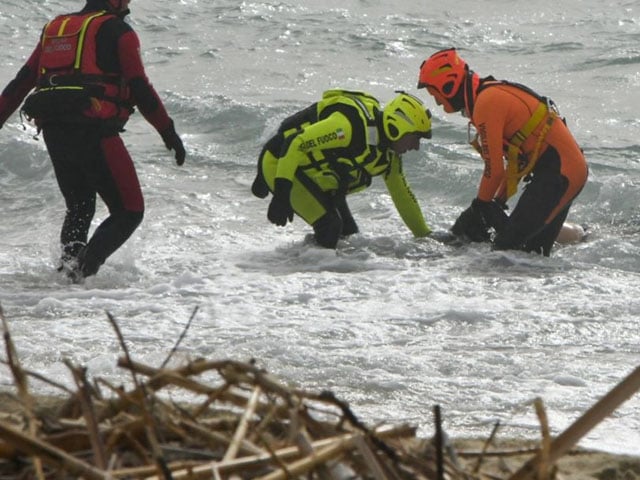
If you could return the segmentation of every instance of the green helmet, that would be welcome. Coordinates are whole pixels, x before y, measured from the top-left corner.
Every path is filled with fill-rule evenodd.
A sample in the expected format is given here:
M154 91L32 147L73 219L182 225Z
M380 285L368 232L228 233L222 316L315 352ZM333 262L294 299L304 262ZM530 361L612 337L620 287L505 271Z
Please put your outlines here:
M383 111L383 126L386 136L392 141L398 140L405 135L411 133L419 133L422 137L431 138L431 113L417 97L400 91L398 95L386 105Z

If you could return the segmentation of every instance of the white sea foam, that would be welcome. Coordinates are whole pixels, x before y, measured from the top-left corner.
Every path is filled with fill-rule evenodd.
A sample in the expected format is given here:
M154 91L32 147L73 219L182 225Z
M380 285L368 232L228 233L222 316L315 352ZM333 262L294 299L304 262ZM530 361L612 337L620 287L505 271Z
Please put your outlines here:
M639 364L640 263L637 118L639 57L633 48L640 36L638 2L550 2L519 4L498 1L493 9L465 0L438 7L418 2L263 2L135 0L131 21L141 37L147 72L165 100L190 154L183 168L177 167L156 133L136 114L124 135L138 168L147 206L144 221L129 242L109 259L97 276L72 286L55 272L58 236L64 208L42 141L33 140L33 128L23 131L15 114L0 132L0 299L25 367L71 385L63 358L88 366L90 374L125 383L128 377L114 366L120 351L106 313L116 316L135 359L157 365L164 359L197 306L198 310L180 352L183 357L254 358L271 372L308 389L332 389L366 420L409 421L432 433L431 406L440 403L450 435L488 434L497 419L509 434L537 436L539 428L531 401L543 397L553 431L559 433ZM589 238L585 243L557 248L552 258L490 251L485 244L456 247L412 238L397 215L380 179L349 202L362 232L340 244L336 252L319 249L306 239L311 230L298 218L285 229L273 227L266 219L267 201L250 196L257 152L281 119L317 99L324 88L339 87L367 89L386 102L399 87L413 92L420 62L436 49L456 44L478 73L523 82L556 100L591 162L590 182L573 207L569 219L588 226ZM420 91L434 114L434 138L404 163L408 177L432 227L444 231L473 197L483 166L466 143L466 121L447 115ZM43 23L53 14L76 6L74 2L3 0L0 29L3 40L1 84L6 84L33 48ZM640 454L640 398L637 394L582 441L587 446ZM10 372L0 369L0 384L11 385ZM100 204L95 224L107 215Z

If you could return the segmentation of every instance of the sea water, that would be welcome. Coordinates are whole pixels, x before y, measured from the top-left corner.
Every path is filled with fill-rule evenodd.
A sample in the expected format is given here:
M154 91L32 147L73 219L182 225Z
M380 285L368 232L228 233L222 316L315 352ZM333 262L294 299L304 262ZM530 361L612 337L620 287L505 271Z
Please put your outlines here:
M542 397L553 434L561 432L640 364L640 216L640 6L636 0L505 1L486 0L447 2L359 0L324 1L132 0L129 21L140 35L146 71L163 99L189 152L184 166L178 168L156 132L136 113L123 135L135 161L146 200L145 220L129 241L82 285L72 285L57 273L58 238L65 208L41 137L16 114L0 129L0 300L24 367L66 384L73 385L63 359L87 366L89 375L126 383L129 377L115 366L121 352L106 312L116 317L134 359L159 366L196 312L178 357L252 360L293 385L312 390L331 389L366 422L413 423L425 437L433 433L432 407L441 405L445 428L451 436L488 436L496 420L503 425L502 435L539 438L539 424L531 401ZM298 218L284 229L271 225L266 218L267 202L249 194L258 152L283 118L317 100L325 88L365 89L386 103L398 88L421 96L433 111L434 138L404 157L407 177L433 230L446 231L475 195L483 164L467 143L467 120L446 114L416 85L419 66L434 50L455 46L476 72L523 83L555 100L590 162L590 180L570 211L569 220L588 227L589 236L584 243L556 247L550 259L517 252L491 252L488 245L445 246L432 239L414 239L399 218L381 179L349 200L361 233L341 242L336 251L319 249L306 239L311 230ZM80 9L82 0L3 0L0 9L1 85L10 81L34 48L43 24L55 14ZM582 445L617 452L640 454L640 394L635 395L581 440ZM14 383L8 368L0 366L0 386L10 389ZM108 215L100 201L93 228ZM31 389L46 392L50 387L32 379Z

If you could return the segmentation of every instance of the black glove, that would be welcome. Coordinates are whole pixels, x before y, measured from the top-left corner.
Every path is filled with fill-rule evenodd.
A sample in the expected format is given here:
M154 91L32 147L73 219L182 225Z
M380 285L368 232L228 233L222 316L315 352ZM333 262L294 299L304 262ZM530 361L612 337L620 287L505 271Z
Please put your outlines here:
M293 221L293 209L290 202L290 195L292 187L292 181L282 178L276 178L273 196L269 206L267 216L270 222L279 226L285 226L288 221Z
M477 210L482 217L485 224L488 228L492 228L497 232L501 231L509 224L509 216L504 212L508 208L505 203L499 200L495 199L489 202L482 201L476 198L472 203L473 208Z
M470 207L463 211L456 221L451 229L452 233L458 236L465 236L474 242L482 242L490 240L489 229L493 228L498 233L504 230L509 222L509 218L505 211L507 207L504 203L495 199L489 202L483 201L475 198L472 202Z
M490 238L488 230L489 226L486 224L479 208L478 209L473 201L470 207L463 211L450 229L453 234L459 236L465 236L474 242L480 242L489 241Z
M257 168L257 173L251 188L253 195L259 198L266 198L269 193L269 188L264 177L262 169L262 155L258 161Z
M176 162L178 166L183 165L186 156L186 152L183 143L181 139L178 135L175 129L174 124L172 119L171 121L171 125L160 133L165 145L168 150L174 150Z

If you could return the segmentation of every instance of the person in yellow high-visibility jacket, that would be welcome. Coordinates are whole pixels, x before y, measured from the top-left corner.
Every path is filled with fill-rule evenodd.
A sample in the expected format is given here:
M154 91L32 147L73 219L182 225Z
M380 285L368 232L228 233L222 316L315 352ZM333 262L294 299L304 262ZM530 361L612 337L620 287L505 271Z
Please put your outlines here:
M376 98L363 92L340 90L325 91L322 99L283 121L278 131L265 145L259 157L257 175L252 187L253 194L263 199L273 193L267 215L270 222L284 227L296 214L313 227L315 239L321 247L335 248L340 237L358 233L358 227L351 213L346 200L347 195L368 188L374 176L383 176L395 206L404 222L416 237L426 237L431 231L425 220L419 204L411 190L403 172L401 155L410 150L418 150L421 138L431 138L431 114L420 100L402 91L382 109Z

